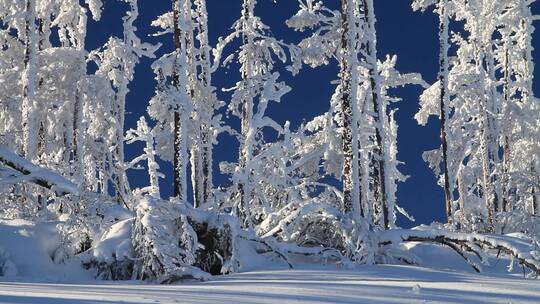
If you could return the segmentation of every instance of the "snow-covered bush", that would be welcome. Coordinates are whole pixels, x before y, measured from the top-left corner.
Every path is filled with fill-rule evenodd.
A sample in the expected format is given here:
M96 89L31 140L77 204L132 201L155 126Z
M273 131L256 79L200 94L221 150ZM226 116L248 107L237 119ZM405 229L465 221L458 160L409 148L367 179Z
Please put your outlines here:
M316 199L312 201L298 202L289 204L279 211L269 215L261 224L258 231L263 238L273 237L279 242L291 243L300 246L294 250L287 250L292 254L308 254L322 258L331 258L335 262L347 263L352 261L362 263L372 263L374 249L371 243L368 224L361 218L354 219L331 205Z
M140 198L136 212L132 236L134 268L133 278L165 282L188 279L206 279L212 274L219 274L237 271L240 264L237 243L240 236L247 238L237 219L228 215L196 209L183 202L177 201L167 201L146 196Z
M84 267L88 269L94 269L96 278L107 280L127 280L132 278L134 264L132 243L131 242L132 230L134 219L133 218L120 221L111 226L103 235L100 239L94 241L93 247L88 251L80 255Z
M132 241L136 260L133 275L136 279L151 280L162 282L168 282L186 279L205 279L209 276L199 269L193 266L196 261L195 256L199 246L197 235L189 223L186 215L179 213L175 205L170 202L144 196L139 202L136 210L137 214L134 223Z
M83 253L92 248L120 221L128 219L132 217L132 213L107 197L89 192L84 192L79 197L67 202L63 206L63 210L57 228L61 237L61 245L55 256L55 261L60 262L70 257Z

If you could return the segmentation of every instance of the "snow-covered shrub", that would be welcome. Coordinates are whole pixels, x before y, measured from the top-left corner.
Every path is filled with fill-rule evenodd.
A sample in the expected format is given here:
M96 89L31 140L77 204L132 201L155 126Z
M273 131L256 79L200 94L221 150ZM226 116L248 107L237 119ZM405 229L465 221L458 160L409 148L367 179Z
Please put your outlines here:
M320 248L320 251L312 251L312 255L318 255L332 258L340 262L354 261L364 263L371 263L373 259L373 251L369 236L369 228L366 222L360 218L355 219L332 206L314 199L314 202L310 201L292 203L281 210L271 215L259 226L259 233L263 238L273 237L280 242L292 243L302 247L315 248ZM297 253L305 254L302 249L296 248ZM289 252L295 254L294 250Z
M486 221L485 212L478 205L473 208L467 208L465 213L463 210L459 210L455 213L455 217L459 220L459 231L470 232L484 232L489 231L488 224Z
M208 274L193 266L196 261L196 251L199 245L196 233L189 223L185 214L180 214L175 205L169 202L149 197L143 197L137 207L132 239L135 258L134 278L162 282L170 282L185 279L208 279Z
M88 269L96 269L95 277L104 280L127 280L132 278L134 262L133 258L133 250L131 242L132 230L134 219L127 219L118 222L111 226L103 235L100 239L95 241L92 249L80 256L84 267Z
M57 251L54 260L60 262L69 257L77 255L86 251L95 246L110 230L115 223L132 217L132 213L126 209L106 197L86 192L78 198L68 202L63 205L63 213L60 218L60 223L56 226L61 236L61 246Z
M237 237L241 232L239 221L231 216L193 208L184 202L160 200L149 196L141 197L137 209L137 215L135 219L132 237L135 264L133 278L163 282L169 282L186 279L207 279L211 274L219 274L237 271L239 263L236 248Z
M502 234L515 233L522 233L526 235L536 242L537 242L540 247L540 217L536 216L520 210L516 210L511 212L506 212L497 214L496 221L495 231Z
M39 213L40 208L36 201L27 199L24 195L21 194L22 187L16 185L6 189L0 189L0 217L6 219L32 219L37 217Z
M196 261L195 265L204 271L214 275L228 273L237 271L240 263L237 248L238 236L244 232L240 227L240 222L234 217L224 214L219 214L209 211L204 211L193 209L193 213L189 217L189 221L198 236L199 247L196 253Z

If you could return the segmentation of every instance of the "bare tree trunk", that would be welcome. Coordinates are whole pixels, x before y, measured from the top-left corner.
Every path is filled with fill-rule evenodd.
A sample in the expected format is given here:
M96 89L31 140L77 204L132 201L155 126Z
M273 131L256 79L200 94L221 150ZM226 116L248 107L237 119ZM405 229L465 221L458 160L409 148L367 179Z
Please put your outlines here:
M531 187L532 205L532 214L535 215L539 215L538 211L538 204L536 191L536 187L534 186Z

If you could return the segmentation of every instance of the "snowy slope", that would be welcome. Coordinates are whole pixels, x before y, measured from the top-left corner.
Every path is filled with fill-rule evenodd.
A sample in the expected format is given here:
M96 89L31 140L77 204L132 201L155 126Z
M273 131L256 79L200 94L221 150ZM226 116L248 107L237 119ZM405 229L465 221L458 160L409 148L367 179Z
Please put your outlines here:
M496 277L404 266L366 266L354 271L338 269L263 271L238 274L216 278L212 281L200 283L185 283L173 285L144 285L134 282L112 283L59 284L15 282L5 281L0 283L0 303L66 304L71 303L235 303L276 303L280 304L291 303L540 303L540 283L535 280L525 280L508 276Z
M410 244L410 251L418 256L428 268L408 266L360 266L356 269L299 265L295 270L258 270L254 262L250 272L212 278L209 282L186 282L173 285L153 285L134 281L118 282L97 281L74 260L61 264L54 264L51 258L59 244L54 222L38 224L21 220L0 220L0 245L18 272L0 277L0 303L64 304L71 303L218 303L438 303L540 303L540 281L523 279L517 274L505 273L507 261L502 261L484 269L486 274L478 275L454 252L440 246L424 244ZM108 256L111 249L117 251L125 246L111 238L111 244L103 241L100 252ZM130 232L123 229L111 229L110 233L119 236Z

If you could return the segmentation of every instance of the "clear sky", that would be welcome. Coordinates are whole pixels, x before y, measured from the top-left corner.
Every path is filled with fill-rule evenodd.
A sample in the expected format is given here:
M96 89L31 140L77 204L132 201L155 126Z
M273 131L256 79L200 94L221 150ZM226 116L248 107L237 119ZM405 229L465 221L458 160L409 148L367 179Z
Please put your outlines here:
M443 190L437 186L435 177L422 158L422 152L439 147L439 124L433 117L427 127L418 126L413 117L418 109L418 97L422 90L418 87L412 86L392 91L403 99L399 104L400 109L397 113L399 159L406 163L401 169L410 179L398 187L398 203L417 219L415 224L402 217L398 218L398 225L405 226L444 220ZM397 68L404 73L419 72L429 84L434 82L438 69L438 18L431 12L413 12L410 6L412 0L375 0L377 23L378 53L380 58L389 54L398 54ZM314 69L305 66L300 74L294 77L287 71L281 70L281 77L293 90L278 104L274 103L269 106L268 114L280 123L290 120L292 128L328 110L330 97L336 87L329 82L337 78L338 64L334 61L330 66ZM127 103L126 129L134 126L139 117L145 114L146 107L154 92L154 76L150 67L152 60L144 58L136 70L135 80L131 83ZM298 42L303 36L286 27L284 21L297 11L298 4L296 0L258 0L256 12L270 28L276 37L286 42ZM88 49L100 47L111 35L122 36L121 19L127 7L123 1L107 0L101 22L91 22L87 42ZM158 30L150 26L151 21L171 8L170 0L139 0L140 14L137 24L139 36L146 42L163 44L157 55L172 51L171 36L151 37ZM240 16L242 0L207 0L209 15L209 35L213 46L219 37L227 35L233 22ZM229 137L221 135L214 151L214 170L217 174L219 161L237 159L238 144ZM218 90L233 86L240 75L233 65L230 69L222 68L213 78L213 84ZM162 162L162 168L167 177L161 183L163 195L169 196L172 191L171 181L172 167ZM148 180L144 171L129 172L131 186L145 185ZM143 151L140 145L134 144L126 147L126 157L130 159ZM227 177L216 174L214 180L217 185L226 183ZM540 29L533 36L533 44L540 49ZM339 0L325 0L327 6L338 9ZM540 81L536 80L534 86L536 96L540 96ZM540 14L540 2L533 5L533 13ZM228 94L219 93L220 99L227 102L229 98ZM533 55L536 62L540 62L540 53L538 49ZM538 68L535 72L536 79L540 79ZM232 125L237 125L237 121L231 120Z

